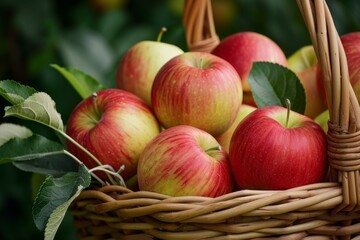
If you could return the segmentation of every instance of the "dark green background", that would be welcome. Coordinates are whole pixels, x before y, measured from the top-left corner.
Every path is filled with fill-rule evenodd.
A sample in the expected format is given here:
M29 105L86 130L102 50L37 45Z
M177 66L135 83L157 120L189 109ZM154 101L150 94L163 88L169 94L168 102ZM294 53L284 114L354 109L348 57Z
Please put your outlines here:
M116 66L120 58L129 47L141 40L155 40L161 27L166 26L168 30L162 41L175 44L186 50L183 27L181 22L182 0L128 0L120 7L110 10L100 10L92 5L91 1L49 0L0 0L0 79L11 79L49 93L57 104L57 108L65 123L72 108L79 102L80 98L66 81L48 65L55 63L61 66L72 66L89 73L108 87L114 87ZM262 33L270 37L282 47L287 56L299 48L310 43L309 37L297 7L295 0L220 0L231 6L223 11L222 5L216 5L216 25L218 34L222 38L232 33L248 30ZM22 172L11 165L0 165L0 239L43 239L43 233L37 230L33 222L31 212L32 203L31 174ZM348 32L360 30L360 0L329 0L328 3L340 35ZM68 214L57 235L56 239L75 239L75 232L71 218ZM24 123L32 127L35 132L54 138L53 133L34 124ZM6 104L1 98L0 103L0 114L3 115L3 109ZM0 119L1 122L7 121L18 122L18 119Z

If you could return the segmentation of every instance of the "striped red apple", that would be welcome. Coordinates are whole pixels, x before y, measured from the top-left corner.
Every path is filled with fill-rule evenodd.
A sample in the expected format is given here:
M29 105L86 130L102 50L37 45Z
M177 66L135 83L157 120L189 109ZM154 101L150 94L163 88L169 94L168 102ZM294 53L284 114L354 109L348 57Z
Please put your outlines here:
M152 106L156 116L164 127L167 128L179 125L188 125L196 127L205 131L215 136L225 132L231 125L235 119L242 101L242 88L239 76L230 63L212 54L203 52L187 52L173 58L164 65L157 74L153 83L151 97Z
M228 193L232 190L233 183L227 154L223 149L219 148L219 144L212 135L195 127L183 125L180 125L166 129L162 132L149 143L141 154L138 164L138 181L140 190L150 191L173 196L185 196L183 195L216 197Z
M159 134L160 130L159 124L153 113L147 105L139 98L133 94L123 90L117 89L106 89L98 92L79 103L71 113L67 123L67 128L66 133L89 151L103 164L108 164L117 170L124 164L125 169L121 174L125 181L136 175L137 162L141 152L152 139ZM84 152L76 146L70 142L67 142L69 151L81 160L90 169L97 166L97 163ZM106 178L105 173L96 172L99 177Z
M277 63L287 67L287 60L285 54L278 44L268 37L260 33L248 31L244 31L233 34L223 39L211 53L224 59L233 65L240 77L242 82L244 93L244 98L243 103L249 105L256 106L251 91L247 78L252 67L253 62L258 61L264 61Z

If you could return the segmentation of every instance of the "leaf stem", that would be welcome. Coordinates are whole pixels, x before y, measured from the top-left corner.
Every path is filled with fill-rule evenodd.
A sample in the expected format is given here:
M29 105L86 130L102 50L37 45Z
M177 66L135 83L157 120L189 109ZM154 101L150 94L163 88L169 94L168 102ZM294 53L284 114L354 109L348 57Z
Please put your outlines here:
M72 138L66 134L66 133L62 131L56 130L57 131L63 136L67 139L72 143L82 150L84 152L91 158L100 166L104 166L103 165L94 155L81 145ZM117 183L112 177L112 176L107 173L106 174L112 184L117 184ZM80 159L79 161L81 162Z

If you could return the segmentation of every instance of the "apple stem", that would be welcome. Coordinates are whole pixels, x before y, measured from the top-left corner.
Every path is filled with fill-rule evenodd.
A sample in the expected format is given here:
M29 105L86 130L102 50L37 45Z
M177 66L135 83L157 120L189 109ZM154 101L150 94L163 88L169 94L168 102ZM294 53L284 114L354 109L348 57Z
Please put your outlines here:
M163 34L163 33L167 31L167 28L166 27L162 27L159 33L157 38L157 42L160 42L162 38Z
M201 69L203 68L203 58L200 58L199 60L199 64Z
M210 149L205 150L206 153L208 153L208 152L216 150L217 151L219 151L223 148L219 145L217 145L217 146L209 148Z
M287 108L287 112L286 123L285 125L287 129L288 126L289 118L290 118L291 106L291 102L288 98L286 99L285 100L285 104Z

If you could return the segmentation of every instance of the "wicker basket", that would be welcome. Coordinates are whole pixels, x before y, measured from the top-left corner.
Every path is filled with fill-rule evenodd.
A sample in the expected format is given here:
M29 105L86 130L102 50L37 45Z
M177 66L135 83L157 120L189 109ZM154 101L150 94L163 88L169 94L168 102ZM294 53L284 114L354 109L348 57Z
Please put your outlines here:
M308 185L283 191L266 191L244 190L234 192L215 198L189 196L179 197L172 197L145 191L132 191L124 187L111 185L83 191L73 203L71 210L78 232L78 237L82 239L170 239L174 240L195 239L317 239L360 239L360 135L360 108L349 82L347 63L344 51L325 0L296 0L310 34L311 39L322 68L330 114L328 137L328 159L331 170L329 182ZM187 0L185 6L184 21L189 49L195 51L210 51L219 41L214 27L210 0Z

